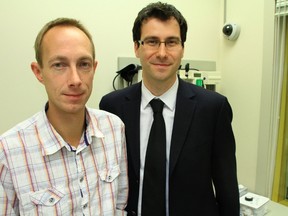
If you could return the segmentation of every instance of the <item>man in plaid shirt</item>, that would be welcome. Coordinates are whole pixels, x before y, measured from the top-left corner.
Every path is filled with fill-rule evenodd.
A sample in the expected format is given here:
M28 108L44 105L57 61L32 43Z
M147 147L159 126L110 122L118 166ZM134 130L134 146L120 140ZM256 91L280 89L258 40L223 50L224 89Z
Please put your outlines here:
M43 109L30 118L14 127L0 136L0 215L97 215L101 216L126 215L125 209L128 193L127 161L126 152L126 143L123 122L116 116L107 112L88 108L86 104L92 91L93 79L97 64L94 47L91 35L79 21L67 18L59 18L46 24L38 34L35 43L36 62L31 63L31 68L39 82L44 85L48 96L48 101Z

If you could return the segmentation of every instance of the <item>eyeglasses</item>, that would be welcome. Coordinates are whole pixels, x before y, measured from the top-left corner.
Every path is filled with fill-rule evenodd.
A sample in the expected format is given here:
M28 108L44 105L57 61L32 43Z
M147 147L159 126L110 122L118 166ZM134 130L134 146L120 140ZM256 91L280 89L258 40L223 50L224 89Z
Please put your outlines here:
M160 41L159 39L152 38L148 38L146 39L137 41L140 43L140 44L148 49L152 50L156 50L160 47L161 43L164 43L167 50L172 51L176 50L180 47L181 43L181 40L177 39L179 38L174 38L168 39L164 41Z

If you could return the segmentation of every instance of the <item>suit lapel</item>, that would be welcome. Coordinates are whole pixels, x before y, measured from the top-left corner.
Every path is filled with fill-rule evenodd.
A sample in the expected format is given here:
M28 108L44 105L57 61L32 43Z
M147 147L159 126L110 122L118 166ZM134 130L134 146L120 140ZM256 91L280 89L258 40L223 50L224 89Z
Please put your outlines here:
M191 122L194 112L196 105L195 100L192 99L195 95L193 91L185 81L179 79L179 85L177 94L175 115L171 140L170 159L170 176L174 169L185 141ZM125 124L127 136L126 137L128 145L127 146L129 157L132 162L135 174L139 179L140 161L140 115L141 93L141 82L133 85L134 87L130 89L129 93L126 94L126 100L123 106L123 120Z
M169 175L171 176L176 164L185 141L191 122L192 117L193 117L196 104L195 100L193 100L194 95L195 95L192 90L185 82L180 79L179 80L179 86L177 94L176 105L175 115L174 119L172 136L171 139L170 160Z

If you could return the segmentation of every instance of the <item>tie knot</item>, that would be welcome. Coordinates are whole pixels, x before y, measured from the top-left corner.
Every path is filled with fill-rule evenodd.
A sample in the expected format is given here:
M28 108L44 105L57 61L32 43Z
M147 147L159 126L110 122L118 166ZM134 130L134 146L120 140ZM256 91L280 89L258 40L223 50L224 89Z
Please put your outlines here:
M158 99L152 99L150 102L150 104L152 108L154 113L162 113L163 108L164 104L164 102L162 100Z

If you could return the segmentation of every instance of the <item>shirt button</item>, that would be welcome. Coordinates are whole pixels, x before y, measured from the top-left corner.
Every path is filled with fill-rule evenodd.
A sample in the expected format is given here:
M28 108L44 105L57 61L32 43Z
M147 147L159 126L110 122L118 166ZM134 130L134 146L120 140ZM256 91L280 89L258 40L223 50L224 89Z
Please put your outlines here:
M89 204L85 204L83 207L83 209L86 209L88 205Z
M53 203L55 199L52 197L50 199L49 197L49 202L52 203Z
M83 175L80 179L80 182L83 182L84 178Z
M110 174L108 177L108 180L111 180L112 178L112 176Z

